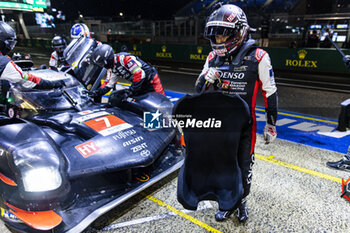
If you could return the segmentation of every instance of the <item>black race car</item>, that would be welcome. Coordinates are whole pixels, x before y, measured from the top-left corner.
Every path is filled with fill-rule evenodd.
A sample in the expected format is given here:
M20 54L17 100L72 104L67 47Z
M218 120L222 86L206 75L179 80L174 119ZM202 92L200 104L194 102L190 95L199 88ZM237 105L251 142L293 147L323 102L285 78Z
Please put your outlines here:
M107 104L98 104L93 102L83 84L66 72L59 72L51 70L33 70L28 71L44 79L64 80L66 88L45 91L41 90L25 89L18 85L12 85L7 95L7 101L0 119L0 203L1 219L12 229L22 232L81 232L97 218L137 193L153 184L179 168L183 164L184 152L178 142L177 130L171 127L151 129L144 127L142 112L161 113L163 121L171 121L172 104L163 94L151 93L128 99L123 108L113 107Z

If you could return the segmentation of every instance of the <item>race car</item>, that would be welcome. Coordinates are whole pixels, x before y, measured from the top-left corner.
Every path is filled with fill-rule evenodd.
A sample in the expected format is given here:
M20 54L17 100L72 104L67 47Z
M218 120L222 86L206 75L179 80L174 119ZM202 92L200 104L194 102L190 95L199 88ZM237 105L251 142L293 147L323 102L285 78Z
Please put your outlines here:
M113 107L108 104L94 103L83 84L70 74L46 69L27 71L46 80L64 80L65 87L61 89L44 90L26 89L18 85L12 85L8 93L6 108L0 116L0 206L1 218L8 227L19 232L81 232L98 217L181 167L184 156L184 150L178 142L178 132L174 127L160 128L145 127L143 117L139 112L156 113L155 118L160 117L162 121L171 121L172 103L163 95L156 93L150 93L133 98L129 98L123 108Z

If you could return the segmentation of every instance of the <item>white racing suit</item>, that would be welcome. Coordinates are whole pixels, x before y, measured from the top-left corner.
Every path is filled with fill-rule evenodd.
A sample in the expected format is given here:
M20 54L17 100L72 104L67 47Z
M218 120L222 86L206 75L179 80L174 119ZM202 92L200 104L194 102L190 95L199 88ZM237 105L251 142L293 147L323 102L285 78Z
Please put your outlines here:
M63 52L60 53L56 51L52 52L49 62L49 66L52 67L58 68L60 66L69 66L69 65L66 61L63 56Z
M254 46L255 41L249 40L242 45L235 57L220 57L211 52L207 58L202 72L198 78L195 86L197 93L209 88L204 86L206 84L205 76L209 68L213 67L217 69L220 75L220 79L213 84L215 90L220 90L224 93L230 95L238 94L241 97L248 103L251 114L251 126L250 145L247 144L242 153L238 154L238 160L242 173L244 191L243 198L249 194L252 175L252 168L254 161L254 150L256 139L256 122L255 109L258 90L261 89L265 104L266 115L268 124L275 125L277 116L277 89L275 84L274 75L269 56L267 52Z
M19 67L7 56L0 54L0 93L1 97L0 99L2 103L5 100L7 91L9 91L5 89L9 88L9 85L5 83L7 81L11 83L18 83L22 86L26 88L47 89L62 87L64 85L64 81L59 80L57 81L48 81L29 73L23 73L22 69Z

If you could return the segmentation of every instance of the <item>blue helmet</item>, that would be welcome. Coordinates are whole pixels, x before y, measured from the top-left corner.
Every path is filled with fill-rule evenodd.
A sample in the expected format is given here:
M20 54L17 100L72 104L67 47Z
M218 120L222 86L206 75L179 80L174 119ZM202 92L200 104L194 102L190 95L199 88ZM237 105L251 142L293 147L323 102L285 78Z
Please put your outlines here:
M74 24L71 29L71 38L73 39L77 39L81 37L82 36L86 36L84 37L90 38L90 33L89 29L85 24L81 23L76 23L78 24Z

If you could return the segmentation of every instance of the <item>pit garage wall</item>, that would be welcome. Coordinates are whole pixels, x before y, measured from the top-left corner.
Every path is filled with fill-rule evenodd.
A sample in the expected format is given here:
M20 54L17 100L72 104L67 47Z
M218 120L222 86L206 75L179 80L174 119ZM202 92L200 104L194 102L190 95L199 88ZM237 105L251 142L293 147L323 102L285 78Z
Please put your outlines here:
M327 73L350 74L350 71L343 64L341 55L334 49L308 48L285 48L269 47L264 49L269 53L274 69L296 71L316 72ZM144 59L177 61L186 62L197 62L204 63L211 49L209 45L202 45L198 46L194 45L180 45L158 44L142 44L114 43L110 43L117 53L123 45L127 46L129 52L134 54ZM49 49L51 49L51 40L39 39L23 39L18 41L18 46L29 47L39 47ZM345 54L350 54L350 50L344 50Z

